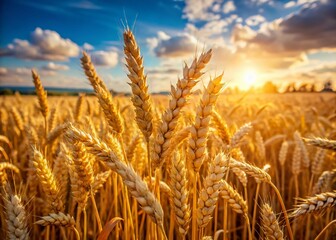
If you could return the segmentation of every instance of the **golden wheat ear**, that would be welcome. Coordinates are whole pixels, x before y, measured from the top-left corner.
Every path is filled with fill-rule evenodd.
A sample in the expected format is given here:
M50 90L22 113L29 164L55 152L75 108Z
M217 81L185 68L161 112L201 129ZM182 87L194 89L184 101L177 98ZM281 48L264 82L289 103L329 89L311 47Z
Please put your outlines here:
M262 206L261 211L261 216L262 224L261 226L266 237L266 239L271 239L282 240L284 239L282 230L281 229L277 218L271 207L266 203L265 202Z
M297 205L293 212L291 213L291 217L296 218L303 215L313 213L318 213L323 211L327 209L328 208L334 207L336 203L336 192L335 190L331 192L329 192L321 193L314 196L303 199L298 199L302 202L298 205Z
M162 116L155 140L151 157L152 163L154 169L158 168L162 166L167 156L167 152L171 143L171 139L173 136L179 119L181 115L181 112L187 103L189 97L194 86L198 83L198 79L203 75L202 71L208 62L209 62L212 55L212 50L201 54L198 59L196 57L189 68L186 64L183 70L183 78L177 81L176 87L171 86L171 95L172 99L169 101L169 105L168 107Z
M303 140L308 144L318 147L334 151L336 151L336 140L325 139L321 138L316 138L310 139L304 138Z
M7 238L10 239L19 239L28 240L29 238L29 234L27 218L26 210L25 209L20 196L16 195L7 194L4 199L4 203L7 227Z
M131 30L127 29L123 34L124 38L124 51L126 62L126 66L129 72L128 77L131 81L130 85L132 90L132 94L133 94L131 99L135 108L136 117L136 121L140 129L148 142L150 137L152 133L153 123L153 116L151 99L148 90L147 77L144 72L143 59L140 53L140 49Z
M33 69L32 72L33 83L34 83L40 107L40 110L43 116L46 118L49 112L49 108L47 100L47 92L45 91L39 76L37 73L37 71Z
M171 201L174 207L175 216L178 226L178 230L180 234L184 237L188 232L189 227L191 218L191 210L189 202L189 196L190 192L188 188L187 175L187 171L185 165L186 160L181 157L179 153L175 153L173 157L172 167L170 171L170 175L171 181L170 180L171 194Z

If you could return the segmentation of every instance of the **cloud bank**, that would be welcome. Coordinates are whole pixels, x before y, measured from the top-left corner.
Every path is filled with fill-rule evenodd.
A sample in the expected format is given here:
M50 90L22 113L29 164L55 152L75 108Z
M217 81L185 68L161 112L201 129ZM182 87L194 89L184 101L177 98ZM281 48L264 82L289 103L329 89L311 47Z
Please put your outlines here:
M248 26L236 25L232 33L232 40L238 47L237 54L253 60L271 68L286 68L300 62L304 62L308 53L320 51L336 51L336 38L331 36L336 36L336 2L331 0L310 4L304 7L298 12L290 15L285 18L281 18L271 22L262 24L258 30L253 30Z
M80 47L69 39L62 38L57 32L49 30L43 30L40 28L36 28L31 35L30 40L14 39L12 43L8 44L6 48L0 49L0 56L10 56L23 59L40 60L65 61L72 57L78 56Z

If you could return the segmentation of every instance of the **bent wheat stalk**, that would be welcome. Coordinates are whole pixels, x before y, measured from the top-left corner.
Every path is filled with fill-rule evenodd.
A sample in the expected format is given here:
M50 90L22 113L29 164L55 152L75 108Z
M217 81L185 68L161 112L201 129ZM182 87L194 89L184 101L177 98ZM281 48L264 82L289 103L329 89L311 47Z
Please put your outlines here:
M160 204L154 195L149 189L145 181L143 181L139 175L135 172L132 166L120 161L116 156L114 152L105 143L94 137L78 129L71 125L66 135L66 136L70 142L75 141L79 141L83 143L86 147L88 152L96 156L97 159L101 161L106 163L110 168L121 176L125 185L127 186L132 196L135 197L142 208L152 219L161 229L165 236L163 225L163 212L162 208Z
M57 226L66 227L73 229L75 233L76 237L77 240L80 240L80 236L78 231L75 226L77 224L76 223L73 217L68 214L66 216L64 213L61 212L57 213L51 213L47 216L44 216L40 218L42 219L34 223L39 225L46 226L53 225Z
M336 203L336 190L335 190L331 192L329 192L321 193L314 196L303 199L300 199L302 203L296 206L296 207L292 213L291 212L291 217L297 218L298 217L307 214L315 212L319 212L323 210L326 210L327 208L334 207Z
M308 144L318 147L334 151L336 151L336 140L332 140L320 138L315 138L311 139L303 138L304 141Z
M271 178L271 176L265 171L257 167L251 165L247 163L239 162L232 158L231 158L229 162L230 167L235 167L239 168L244 171L249 175L250 175L255 178L256 182L265 182L269 184L272 187L276 194L284 215L285 220L288 233L288 237L292 240L293 240L293 235L291 227L289 221L289 219L286 208L280 193L276 186L272 183Z

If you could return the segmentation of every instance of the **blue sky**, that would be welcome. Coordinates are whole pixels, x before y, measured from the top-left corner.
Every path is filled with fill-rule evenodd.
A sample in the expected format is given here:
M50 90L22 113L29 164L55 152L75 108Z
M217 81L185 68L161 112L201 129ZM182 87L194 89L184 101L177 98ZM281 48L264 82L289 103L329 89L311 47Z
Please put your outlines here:
M292 82L307 82L322 83L327 80L335 80L336 66L336 2L331 0L230 0L150 0L140 1L132 0L80 1L45 1L1 0L0 12L0 85L32 86L30 68L36 68L40 74L45 85L59 87L89 87L81 70L79 58L83 49L90 53L99 73L111 88L118 91L128 91L127 81L122 49L122 33L126 24L133 29L143 55L151 91L164 91L181 76L183 61L188 62L203 49L213 48L214 54L203 82L223 71L231 85L246 88L250 85L260 85L270 79L280 86Z

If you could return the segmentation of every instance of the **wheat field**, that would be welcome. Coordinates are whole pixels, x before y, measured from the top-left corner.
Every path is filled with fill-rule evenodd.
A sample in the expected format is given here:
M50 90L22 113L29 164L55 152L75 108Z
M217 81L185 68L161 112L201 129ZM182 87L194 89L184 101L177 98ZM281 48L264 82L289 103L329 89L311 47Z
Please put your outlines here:
M336 195L334 183L336 172L336 96L331 93L235 95L222 94L226 84L225 75L214 76L205 87L200 82L211 60L212 50L201 52L192 62L185 64L176 85L171 86L171 96L150 95L140 50L131 31L127 29L124 33L124 50L128 81L132 91L131 97L112 95L96 71L89 55L84 52L80 60L85 74L96 96L60 97L48 97L38 72L32 70L32 79L38 96L2 96L0 114L0 146L1 226L0 239L229 239L335 239L336 235L334 230ZM199 85L203 91L199 94L192 93Z

